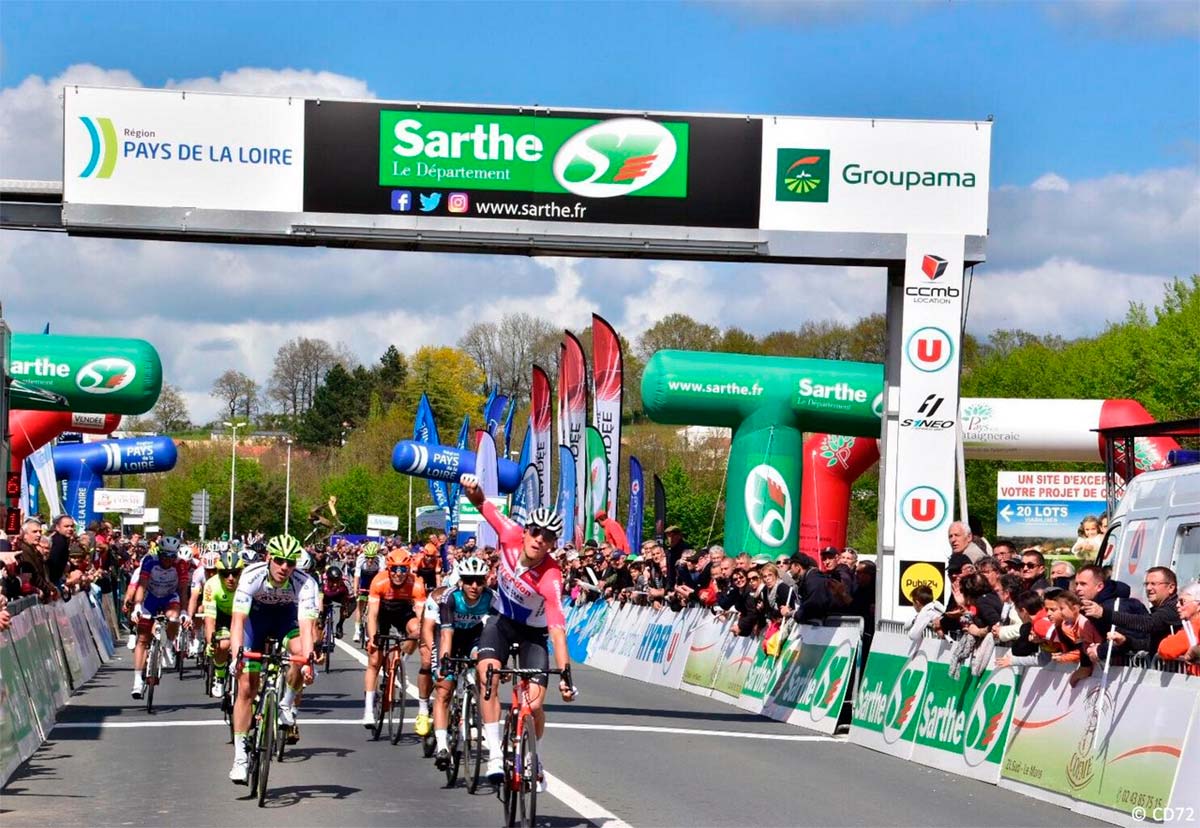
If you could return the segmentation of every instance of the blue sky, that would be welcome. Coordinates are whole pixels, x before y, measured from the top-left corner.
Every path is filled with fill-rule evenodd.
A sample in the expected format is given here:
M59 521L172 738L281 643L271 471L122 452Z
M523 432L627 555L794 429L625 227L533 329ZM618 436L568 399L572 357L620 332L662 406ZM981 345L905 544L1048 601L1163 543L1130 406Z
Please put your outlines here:
M670 111L953 119L995 118L987 264L977 270L967 327L979 337L1001 327L1072 336L1093 334L1124 315L1131 301L1155 306L1168 279L1200 271L1200 2L1079 0L1067 3L879 2L820 0L712 3L32 3L8 0L0 5L0 178L61 178L61 87L65 84L171 87L233 92ZM882 284L873 270L840 268L807 282L805 269L756 265L518 258L213 246L66 238L51 234L6 234L0 247L0 296L16 330L39 330L48 318L61 333L109 333L118 318L124 333L153 341L201 420L214 406L207 392L215 376L234 363L265 384L276 347L299 332L342 342L369 363L393 341L408 353L423 344L453 344L475 311L461 296L504 285L487 318L534 307L564 326L581 327L597 309L632 339L668 312L683 312L719 326L736 325L759 334L813 320L851 321L883 307ZM51 310L64 291L89 296L91 315L61 318ZM191 337L165 337L186 307ZM428 288L449 278L461 289L452 293ZM134 293L141 312L130 320L126 310Z

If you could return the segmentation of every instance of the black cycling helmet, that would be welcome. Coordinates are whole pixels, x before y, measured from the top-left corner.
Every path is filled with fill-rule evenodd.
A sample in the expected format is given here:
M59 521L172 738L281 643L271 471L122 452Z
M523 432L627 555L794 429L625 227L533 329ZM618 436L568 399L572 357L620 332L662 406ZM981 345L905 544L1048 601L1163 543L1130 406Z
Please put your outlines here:
M327 576L332 579L342 579L342 571L338 566L334 565L329 567L326 571Z

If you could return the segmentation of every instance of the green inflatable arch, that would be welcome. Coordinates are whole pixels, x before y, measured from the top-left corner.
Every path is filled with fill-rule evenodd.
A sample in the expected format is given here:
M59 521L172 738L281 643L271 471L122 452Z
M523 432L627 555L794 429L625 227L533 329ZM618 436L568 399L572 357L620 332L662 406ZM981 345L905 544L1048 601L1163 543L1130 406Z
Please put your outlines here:
M649 360L642 379L643 407L650 418L660 423L730 427L733 431L728 473L724 535L726 548L732 553L765 554L773 558L797 550L803 463L802 448L804 431L877 438L881 429L883 365L826 360L660 350Z

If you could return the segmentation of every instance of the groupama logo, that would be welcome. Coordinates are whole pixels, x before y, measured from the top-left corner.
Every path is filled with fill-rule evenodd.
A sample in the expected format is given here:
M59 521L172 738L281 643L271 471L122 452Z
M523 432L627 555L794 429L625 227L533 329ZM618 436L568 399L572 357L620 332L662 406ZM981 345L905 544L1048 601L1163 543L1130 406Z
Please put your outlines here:
M830 153L829 149L803 149L779 148L777 154L776 200L784 201L829 202Z
M882 734L885 743L892 744L899 740L907 728L918 714L920 700L924 692L928 679L928 660L925 654L919 652L905 664L890 693L884 718Z
M994 672L979 689L967 717L967 723L963 738L963 757L968 766L975 767L985 762L1001 741L1016 699L1015 675L1011 667Z
M106 179L111 177L116 164L118 145L114 126L110 118L94 118L81 115L80 119L87 131L91 142L91 150L89 160L79 177L84 178L94 177Z
M654 121L632 118L618 118L591 126L575 134L560 147L554 158L553 171L556 179L563 188L582 197L603 198L628 195L647 186L662 177L674 162L677 150L675 138L669 130Z
M747 474L744 490L745 511L751 529L763 544L774 548L782 546L789 535L793 511L793 506L789 488L778 470L767 464L759 464Z
M125 358L112 357L94 360L81 367L76 375L75 381L78 388L87 393L101 395L113 393L122 390L132 383L137 373L134 364Z

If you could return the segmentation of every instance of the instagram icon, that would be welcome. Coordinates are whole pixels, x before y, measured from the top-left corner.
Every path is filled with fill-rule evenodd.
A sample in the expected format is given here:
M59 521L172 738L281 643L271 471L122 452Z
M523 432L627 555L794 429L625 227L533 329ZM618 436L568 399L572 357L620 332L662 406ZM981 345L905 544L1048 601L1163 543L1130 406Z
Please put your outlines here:
M467 193L463 192L451 192L448 196L448 212L458 214L467 213L469 209L469 198Z

